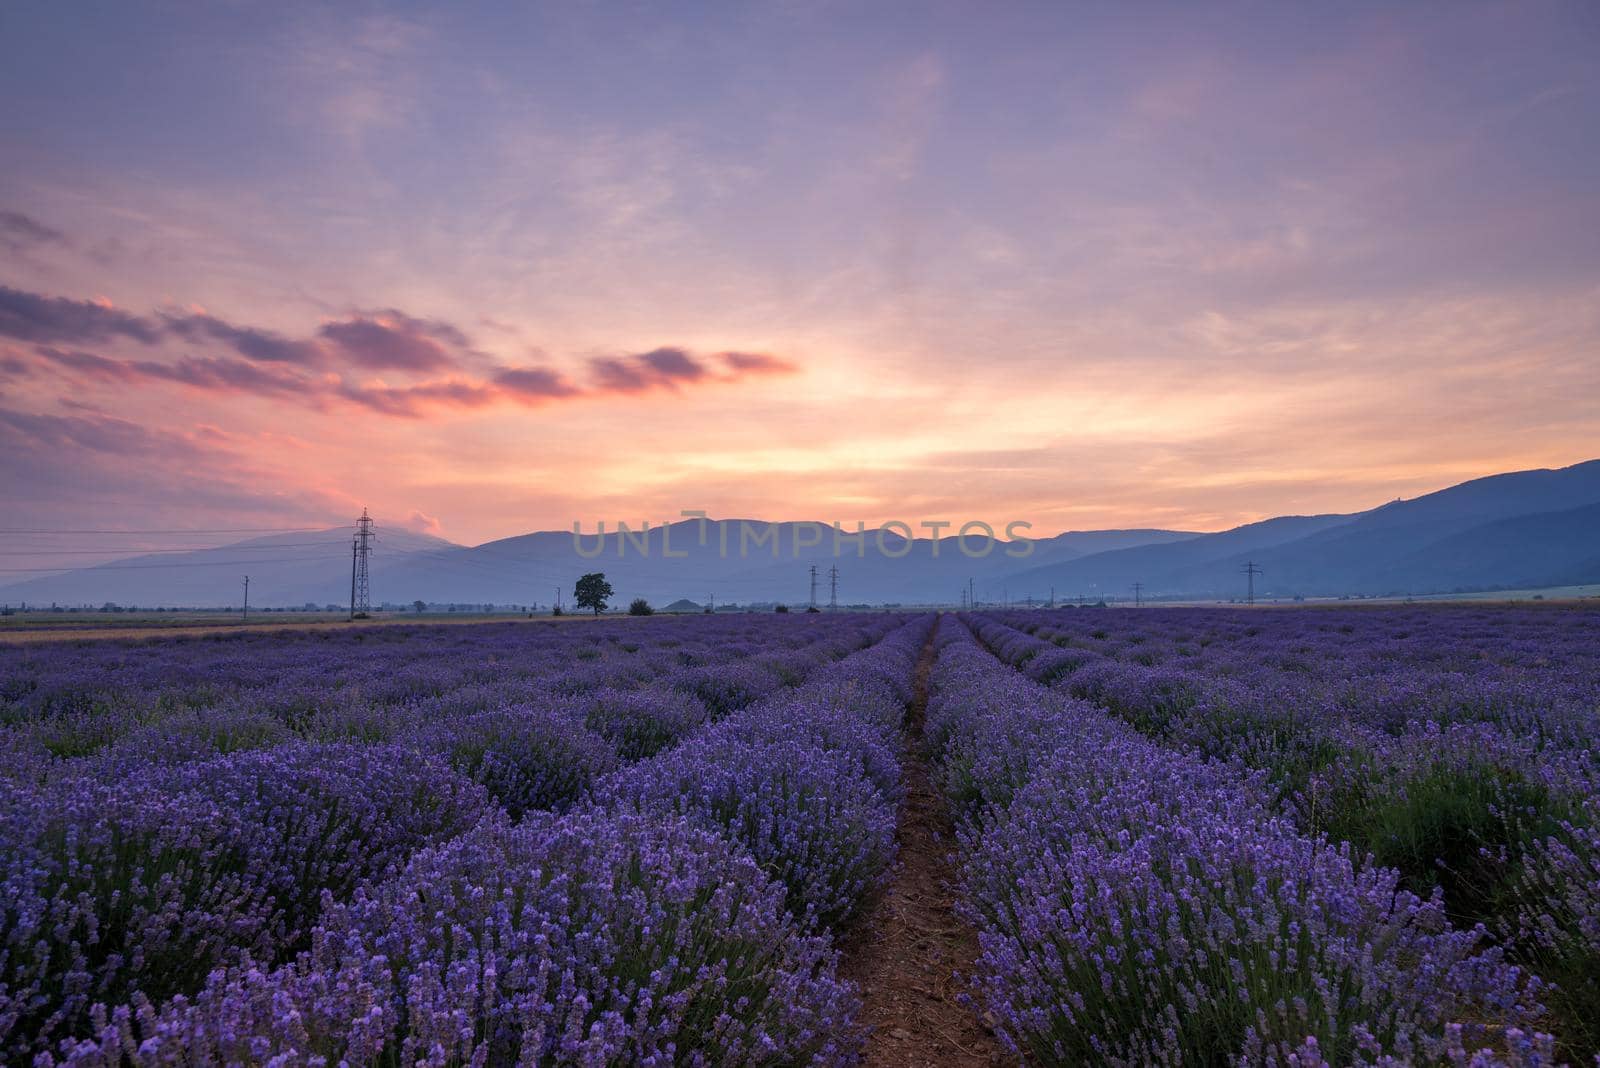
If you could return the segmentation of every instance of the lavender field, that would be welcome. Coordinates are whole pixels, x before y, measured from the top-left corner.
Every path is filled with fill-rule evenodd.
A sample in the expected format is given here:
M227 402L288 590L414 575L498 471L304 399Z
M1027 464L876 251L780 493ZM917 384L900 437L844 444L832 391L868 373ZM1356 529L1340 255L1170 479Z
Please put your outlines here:
M707 1064L850 1063L857 1049L854 991L835 977L834 935L848 926L891 865L898 768L893 747L914 660L934 620L881 616L716 617L556 626L414 627L0 649L5 877L0 938L0 1056L6 1063L133 1064Z
M998 1060L1043 1065L1591 1064L1600 1045L1600 612L1583 607L1066 610L933 614L712 615L563 624L425 625L0 646L0 1062L39 1065L353 1064L755 1065L913 1063L883 1052L898 1011L857 965L892 912L884 903L910 868L907 793L926 780L937 795L948 923L977 932L946 1014L982 1021Z
M1006 613L940 621L928 744L960 831L965 914L982 933L976 983L1008 1046L1044 1064L1476 1064L1593 1063L1600 1036L1600 804L1594 746L1600 726L1600 614L1591 609L1403 608L1399 609Z

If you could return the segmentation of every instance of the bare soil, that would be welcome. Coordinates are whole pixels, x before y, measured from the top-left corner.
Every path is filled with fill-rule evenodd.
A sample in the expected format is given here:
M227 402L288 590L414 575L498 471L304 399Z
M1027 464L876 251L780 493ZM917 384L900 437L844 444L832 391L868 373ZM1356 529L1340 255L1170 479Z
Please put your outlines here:
M901 761L908 796L898 816L899 862L891 883L845 948L841 974L859 984L864 999L863 1022L869 1029L865 1063L871 1068L924 1068L928 1066L966 1068L1014 1063L982 1021L958 999L966 987L955 973L969 974L978 951L976 934L955 912L954 870L949 857L955 843L942 800L932 787L920 747L933 651L931 639L917 664L914 697L906 716Z

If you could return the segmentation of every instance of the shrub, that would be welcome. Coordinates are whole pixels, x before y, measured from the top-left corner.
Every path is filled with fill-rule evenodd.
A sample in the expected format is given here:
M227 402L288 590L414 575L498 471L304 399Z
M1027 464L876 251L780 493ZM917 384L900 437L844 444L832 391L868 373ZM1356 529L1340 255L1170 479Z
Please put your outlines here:
M513 820L535 810L564 810L585 796L595 779L616 767L616 753L606 740L586 729L574 710L566 707L523 705L475 715L438 727L423 736L423 751L437 752L462 774L483 786Z
M674 674L671 683L675 689L693 696L702 702L713 719L719 719L775 692L781 685L777 673L764 665L742 662L712 664L684 669Z
M0 892L0 916L7 917L0 952L0 1048L8 1061L24 1061L64 1037L83 1034L95 1002L120 1002L138 990L154 1001L197 989L213 967L247 955L270 962L302 948L325 895L342 900L364 881L395 871L417 847L465 831L491 810L482 791L437 762L397 748L296 744L151 771L109 784L78 778L38 791L9 791L0 801L0 851L9 859Z
M1548 996L1564 1051L1576 1063L1600 1049L1600 795L1590 795L1579 818L1562 822L1554 832L1530 847L1514 886L1515 909L1501 931L1519 958L1528 961L1541 977L1555 984Z
M629 605L628 614L632 616L648 616L654 614L654 609L645 598L640 597L633 600Z
M807 924L840 930L856 916L866 895L880 885L894 857L894 814L850 752L828 751L794 739L755 742L710 735L619 772L603 784L598 794L604 802L690 819L695 825L728 835L786 888L788 909Z
M628 690L601 689L586 698L585 725L612 744L623 761L630 762L650 757L679 742L702 727L708 719L705 706L689 694L655 689Z
M141 1064L245 1063L458 1064L552 1064L843 1065L855 1063L861 1042L852 1025L859 1004L853 990L833 976L834 955L822 939L803 936L783 914L781 890L716 837L678 824L588 812L559 819L537 818L515 829L493 825L417 856L401 877L330 912L306 958L273 972L247 966L216 975L202 995L157 1013L144 1003L120 1010L76 1056L83 1065L114 1061L119 1053L137 1049Z

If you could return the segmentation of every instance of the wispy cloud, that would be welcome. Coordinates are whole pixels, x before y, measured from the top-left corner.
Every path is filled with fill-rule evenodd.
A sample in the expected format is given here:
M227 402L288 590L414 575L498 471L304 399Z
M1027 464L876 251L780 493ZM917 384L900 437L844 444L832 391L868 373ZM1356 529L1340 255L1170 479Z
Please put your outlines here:
M270 330L232 323L204 312L162 312L146 318L96 303L0 289L0 334L35 343L34 353L46 365L90 381L128 385L156 383L173 384L204 392L288 399L317 410L343 403L386 416L415 419L435 411L479 409L502 403L535 405L558 401L737 381L745 377L798 372L795 363L769 354L729 351L701 358L681 347L665 346L638 354L588 359L588 385L576 384L551 367L495 365L462 330L445 321L413 317L394 309L325 322L311 338L295 339ZM187 355L166 359L128 358L87 351L78 344L129 338L144 346L217 343L238 355ZM369 371L408 377L441 373L445 375L398 382L362 378ZM29 364L18 354L14 374L24 374Z
M662 347L645 353L624 356L592 358L589 362L590 372L598 390L604 392L635 393L658 388L675 389L681 384L699 381L707 376L707 370L699 361L681 348Z
M446 344L466 349L471 346L463 332L450 324L415 319L397 311L391 310L371 317L361 316L326 324L319 331L319 336L330 341L352 365L366 369L423 372L444 370L455 365L456 359Z
M126 338L148 345L155 344L161 337L160 327L144 318L118 309L106 302L73 300L68 298L48 297L0 285L0 335L31 342L81 344Z
M40 245L65 245L69 241L64 233L39 221L24 213L10 210L0 210L0 249L19 254Z
M224 343L241 355L253 360L315 366L327 362L326 350L314 341L289 339L273 331L238 326L206 314L163 315L168 332L177 337L195 343L214 341Z

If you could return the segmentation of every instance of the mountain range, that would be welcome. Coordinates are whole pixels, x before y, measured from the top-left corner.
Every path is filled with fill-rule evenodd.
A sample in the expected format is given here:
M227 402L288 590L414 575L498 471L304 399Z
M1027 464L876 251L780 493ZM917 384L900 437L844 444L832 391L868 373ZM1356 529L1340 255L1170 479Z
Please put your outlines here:
M1215 533L1141 529L1070 532L1034 541L1026 556L1020 544L974 538L916 538L888 529L841 535L824 523L694 519L622 533L537 532L471 546L382 526L370 560L373 603L549 604L558 592L569 602L574 579L586 571L604 571L622 603L639 595L661 605L682 597L698 603L808 603L814 566L817 601L828 603L834 567L839 604L957 603L968 584L979 601L1128 598L1136 582L1150 599L1234 599L1244 595L1246 563L1258 565L1257 597L1401 595L1600 583L1600 459L1559 469L1502 473L1357 513L1278 517ZM207 549L136 556L0 587L0 603L119 604L145 606L221 606L239 603L240 580L249 573L252 604L278 606L347 604L350 592L351 530L336 528L320 532L280 534Z

